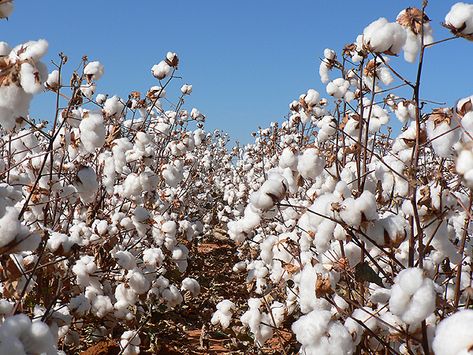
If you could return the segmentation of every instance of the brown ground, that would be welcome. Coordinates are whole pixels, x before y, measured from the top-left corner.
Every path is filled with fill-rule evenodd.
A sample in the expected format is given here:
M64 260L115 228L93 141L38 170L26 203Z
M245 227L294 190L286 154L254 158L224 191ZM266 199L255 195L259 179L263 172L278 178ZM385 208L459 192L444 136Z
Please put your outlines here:
M235 254L236 248L232 243L222 238L213 237L204 239L197 245L191 246L191 257L189 270L199 270L195 275L187 275L196 278L201 286L201 294L188 302L172 311L163 312L159 318L151 321L148 328L153 334L154 344L143 344L141 354L283 354L282 346L286 347L286 353L293 353L295 342L290 332L282 330L279 335L268 341L266 348L258 351L253 345L253 341L248 335L236 333L232 330L224 332L210 324L211 317L216 308L216 304L224 299L229 299L238 305L244 306L249 296L245 281L246 273L238 274L232 272L233 265L240 260ZM103 341L81 353L82 355L109 354L119 354L119 349L116 342L110 341Z

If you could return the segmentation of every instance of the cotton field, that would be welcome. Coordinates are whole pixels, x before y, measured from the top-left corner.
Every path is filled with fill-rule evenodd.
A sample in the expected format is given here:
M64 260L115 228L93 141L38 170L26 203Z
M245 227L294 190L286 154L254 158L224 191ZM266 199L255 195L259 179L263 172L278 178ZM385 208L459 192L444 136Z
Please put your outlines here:
M318 70L324 92L310 88L289 103L287 119L256 130L252 144L234 146L226 132L205 130L206 114L186 103L194 88L177 74L186 61L173 51L163 52L144 74L156 83L143 93L130 86L128 97L102 93L101 79L108 71L100 60L69 58L63 52L47 63L48 39L35 39L21 44L0 42L0 354L100 354L98 345L112 354L141 354L166 353L169 335L187 344L196 330L193 353L368 354L473 354L473 189L473 97L460 94L454 105L436 105L422 100L424 54L448 41L460 41L467 47L473 39L473 4L455 3L443 18L431 19L443 23L443 33L433 33L427 0L421 8L409 7L396 14L385 14L345 41L351 44L321 52ZM38 122L30 105L39 93L56 99L52 122ZM404 77L396 67L395 58L416 67L415 77ZM0 0L0 17L7 18L14 12L13 1ZM171 102L168 94L174 82L183 83ZM220 350L210 346L218 334Z

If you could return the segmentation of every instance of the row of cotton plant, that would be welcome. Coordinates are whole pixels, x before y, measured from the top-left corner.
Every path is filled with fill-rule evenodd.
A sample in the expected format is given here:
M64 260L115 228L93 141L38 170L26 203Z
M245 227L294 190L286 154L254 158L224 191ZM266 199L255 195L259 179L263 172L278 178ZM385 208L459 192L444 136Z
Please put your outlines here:
M176 53L170 52L150 70L157 83L144 93L132 91L127 98L97 93L98 83L106 71L101 63L84 58L79 69L70 74L67 57L62 54L49 70L41 60L49 44L43 39L11 47L5 42L0 42L0 151L2 155L0 162L0 317L0 352L13 354L54 353L61 349L67 352L83 349L90 339L101 339L119 336L123 354L137 354L153 344L143 335L147 321L199 294L198 272L189 267L190 254L195 238L212 231L231 210L225 210L221 196L226 182L222 171L231 167L231 157L226 148L228 137L221 132L207 133L203 128L205 116L196 109L186 110L184 105L193 85L183 84L175 104L168 104L167 92L176 81L179 59ZM29 106L34 95L45 91L57 101L50 123L39 122L29 115Z
M400 12L394 22L384 18L373 21L339 56L334 50L326 49L320 65L320 75L330 101L312 88L291 103L288 121L255 132L256 141L240 150L231 183L227 184L224 199L235 217L228 224L228 235L239 247L241 262L235 265L234 272L245 272L251 295L246 310L240 310L229 300L221 301L211 322L224 328L240 323L252 335L257 346L263 348L270 338L280 337L279 330L290 328L300 346L300 354L392 353L397 354L468 354L473 351L472 268L473 245L471 220L473 168L473 97L465 97L450 107L433 107L420 99L424 51L445 41L434 42L425 3L422 9L408 8ZM458 2L445 17L444 26L454 34L445 40L473 37L473 5ZM402 76L391 57L402 54L407 62L417 61L419 74L412 79ZM391 130L392 125L404 126L399 130Z

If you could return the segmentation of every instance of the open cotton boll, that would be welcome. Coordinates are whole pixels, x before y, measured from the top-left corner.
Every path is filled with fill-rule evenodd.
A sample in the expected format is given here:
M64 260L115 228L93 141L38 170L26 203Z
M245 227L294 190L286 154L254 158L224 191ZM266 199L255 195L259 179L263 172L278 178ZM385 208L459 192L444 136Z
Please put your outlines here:
M92 61L87 64L84 69L84 73L86 77L88 82L99 80L103 75L104 73L104 66L98 61Z
M59 71L57 70L53 70L52 72L48 74L47 81L46 79L45 86L49 89L54 91L57 90L60 86L59 75Z
M91 99L94 94L96 89L96 85L93 83L89 83L91 84L85 84L80 86L80 91L82 92L83 96L89 99Z
M18 314L6 319L0 327L0 353L5 354L43 354L50 355L57 354L56 344L53 336L47 324L40 321L36 321L32 322L25 314Z
M470 354L473 347L473 310L467 309L463 309L442 320L438 325L435 331L435 334L432 345L432 349L436 355L451 355Z
M137 355L140 353L140 349L139 344L140 346L141 342L138 331L130 330L124 332L121 336L120 341L120 345L122 350L121 354L126 355Z
M101 148L105 142L106 132L102 113L97 111L85 111L82 119L79 126L80 134L80 138L87 152L94 153L96 149Z
M20 84L24 91L28 94L37 94L43 90L43 84L41 80L41 74L39 70L30 63L26 62L26 63L21 64L20 71L19 76L20 74Z
M90 275L96 271L97 267L92 256L85 255L80 258L75 264L72 268L72 272L77 276L77 283L84 287L89 285L90 279Z
M317 105L318 104L320 99L320 95L317 91L313 89L309 89L305 95L304 96L304 101L307 105L310 108Z
M288 147L284 148L280 156L279 161L279 167L283 168L283 169L288 167L292 170L296 170L298 158L297 159L297 154L294 152L292 148Z
M302 346L299 353L308 355L327 354L342 354L351 355L354 350L354 346L352 338L349 332L343 325L336 321L331 321L331 313L328 311L317 311L315 310L301 317L292 325L292 330L296 335L297 340Z
M194 297L200 294L200 291L201 289L199 284L198 281L193 278L188 277L181 281L181 290L189 291L192 295Z
M406 38L406 34L403 28L397 23L390 23L384 18L380 18L373 22L363 30L363 45L374 52L390 54L394 55L399 53L404 45Z
M180 272L184 272L187 268L188 264L187 258L188 258L189 251L187 247L181 244L172 249L172 258L176 263Z
M447 14L445 18L445 26L451 30L455 35L464 36L468 37L473 34L473 4L469 4L461 2L458 2L452 6L450 10Z
M395 114L399 121L404 124L410 120L411 120L415 119L416 115L416 107L414 103L410 101L405 101L405 100L398 103L394 111Z
M317 136L317 140L321 143L322 143L328 140L332 136L336 133L337 129L337 124L335 118L331 116L324 116L322 119L317 122L317 125L320 129Z
M114 304L114 308L118 310L125 310L130 306L134 306L136 302L136 294L131 288L127 288L125 284L121 283L116 287L115 291L114 296L115 294L116 303Z
M114 258L115 258L118 265L123 268L127 270L131 270L135 268L136 268L136 259L134 255L131 252L127 251L119 251L115 253Z
M151 69L152 75L159 80L161 80L165 78L171 73L172 69L170 65L164 60L163 60L157 64L154 65Z
M250 201L253 206L258 209L263 210L267 210L272 208L277 203L283 199L287 192L287 188L288 184L286 179L281 176L277 177L273 175L272 177L265 181L258 191L254 192L250 197Z
M82 167L77 173L76 181L74 185L76 188L82 202L87 204L93 201L95 197L96 192L98 191L99 185L97 180L97 176L94 169L90 167Z
M160 248L152 248L148 249L145 249L143 253L143 262L147 265L155 267L157 266L161 266L161 265L165 258L164 254Z
M179 290L175 285L171 285L170 287L162 291L162 296L165 301L168 308L172 308L175 307L183 302L183 298Z
M115 96L111 96L113 97L107 99L104 104L103 109L104 111L107 116L121 116L125 108L125 106L119 97Z
M321 80L322 84L327 84L329 81L329 74L330 70L334 67L336 58L336 52L331 49L328 48L324 50L324 58L321 62L319 68L319 73Z
M17 124L16 120L20 117L27 117L29 106L32 96L29 94L25 93L23 89L16 85L10 85L8 86L0 86L0 124L6 131L10 131L14 129Z
M350 82L342 78L337 78L327 84L326 89L327 93L332 96L339 99L344 97L348 90L350 86Z
M421 37L423 34L423 44L425 45L433 42L432 31L430 24L430 20L422 10L414 7L410 7L401 11L395 20L406 30L406 41L403 47L405 60L412 63L415 59L422 45Z
M389 303L389 310L395 315L399 316L401 320L410 325L415 325L421 322L434 312L435 308L435 300L436 296L433 281L425 277L421 268L407 268L398 273L395 279L395 283L392 288Z
M377 326L377 321L376 316L372 315L376 312L368 308L356 308L353 312L350 318L347 318L344 324L354 340L354 344L357 345L361 342L362 337L366 330L367 329L355 320L357 320L362 322L366 327L374 332Z
M225 299L216 305L217 310L213 314L210 322L214 325L220 324L223 330L224 329L228 328L230 324L233 313L235 309L235 305L232 301Z
M150 282L141 271L139 268L136 268L132 270L129 270L127 276L128 282L131 288L136 294L140 295L146 293L149 289L151 285Z
M48 48L48 43L45 39L41 39L36 41L29 41L23 44L15 46L8 57L14 60L20 60L22 61L31 60L35 62L39 61L46 53Z
M192 87L193 89L192 85L186 84L184 84L181 88L181 93L184 95L190 95L192 92Z
M4 247L14 240L20 232L21 228L21 224L18 218L19 213L17 209L13 207L7 206L5 209L5 213L0 219L0 248Z
M453 112L449 109L434 109L433 113L429 117L426 123L427 136L436 154L443 158L451 156L454 152L452 148L459 139L460 137L460 129L453 129L459 125L453 117Z
M322 173L325 166L325 160L319 153L317 149L313 148L309 148L304 150L303 154L299 156L297 166L297 170L302 177L306 179L314 179Z
M467 147L463 147L460 151L457 160L456 158L456 163L455 167L457 172L462 175L466 183L469 187L473 187L473 151Z

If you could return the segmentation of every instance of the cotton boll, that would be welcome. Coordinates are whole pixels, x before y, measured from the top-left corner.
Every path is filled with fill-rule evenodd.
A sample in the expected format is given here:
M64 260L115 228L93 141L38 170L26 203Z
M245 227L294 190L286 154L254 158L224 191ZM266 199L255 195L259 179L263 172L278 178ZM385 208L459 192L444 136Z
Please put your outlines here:
M261 187L261 188L250 196L250 201L255 208L262 210L266 210L270 209L277 203L283 199L287 191L288 184L285 178L281 177L274 176L267 180Z
M192 91L192 85L185 84L181 87L181 91L183 95L190 95Z
M88 84L85 84L80 86L80 91L82 92L83 96L89 99L91 99L94 94L96 89L96 85L92 83Z
M350 318L347 318L344 325L348 330L354 340L355 345L358 345L360 342L362 337L366 330L367 329L355 320L357 320L362 322L366 327L374 332L377 326L377 321L376 317L372 315L374 312L373 310L364 308L356 308L353 312Z
M89 203L93 201L95 197L96 191L97 193L99 187L96 174L94 170L90 167L82 167L77 173L76 181L75 186L80 197L83 203Z
M41 92L43 88L43 85L41 81L41 77L39 72L37 68L36 68L30 63L26 62L26 63L21 64L20 71L20 84L24 91L28 94L35 94Z
M217 311L212 315L211 322L214 325L220 324L223 329L225 329L229 327L233 313L235 309L235 304L229 300L224 300L220 302L216 305Z
M297 170L301 176L307 179L313 179L320 175L323 170L325 165L325 161L323 157L321 157L316 148L307 148L303 153L298 159Z
M315 310L301 317L292 325L292 331L295 333L297 341L302 344L300 354L352 354L354 346L350 335L347 329L337 322L331 321L331 313L328 311L319 311Z
M36 62L42 57L46 54L48 47L48 43L45 39L41 39L37 41L30 41L20 45L16 46L11 52L9 56L12 59L16 61L18 59L22 61L30 60Z
M143 261L145 264L153 267L160 266L164 260L165 256L160 248L152 248L148 249L143 250Z
M96 103L100 105L104 104L107 99L107 96L103 94L98 94L96 97Z
M5 214L0 218L0 248L1 248L7 245L15 239L19 233L21 229L21 224L18 218L19 213L17 209L13 207L8 206L5 210Z
M324 50L324 58L321 62L319 68L319 73L321 80L322 83L327 84L329 81L329 72L333 67L335 63L336 57L336 52L328 48Z
M398 54L404 45L406 38L406 34L403 28L398 23L390 23L384 18L379 18L363 30L363 44L368 48L374 52L391 54L393 55Z
M350 82L342 78L337 78L327 84L326 89L327 93L332 96L339 99L344 97L348 90L350 86Z
M177 287L173 285L172 285L164 290L163 289L162 296L164 300L165 300L168 307L168 308L172 308L182 303L183 302L183 298Z
M180 272L184 272L187 268L188 264L187 260L189 252L189 250L183 245L177 245L172 251L172 259L175 260L176 264L178 267Z
M87 64L84 69L84 73L86 77L88 82L95 81L100 79L104 73L104 66L98 61L92 61Z
M402 101L397 104L395 111L394 111L397 118L404 124L410 120L411 120L415 119L416 115L416 108L414 104L410 101Z
M336 133L337 129L337 124L335 118L331 116L324 116L321 120L317 122L317 126L320 128L319 132L317 136L317 140L321 143L322 143L328 140L332 136Z
M436 355L447 355L470 354L473 344L473 310L463 309L442 320L436 328L435 335L432 345L432 349Z
M292 148L287 147L285 148L284 148L280 156L279 161L279 166L284 169L288 167L292 170L296 170L297 164L297 156L293 150Z
M100 148L104 145L105 141L106 134L104 122L101 112L93 111L86 111L81 121L79 127L80 133L80 138L86 150L90 153L95 152L95 149Z
M139 295L142 294L146 293L149 289L151 285L149 281L141 271L140 269L136 268L132 270L129 270L127 276L128 282L132 290Z
M170 65L165 61L163 60L151 68L152 75L159 80L161 80L167 77L170 73L172 69Z
M465 147L460 150L456 163L455 167L457 172L462 175L465 181L468 186L473 187L473 151Z
M124 332L121 336L120 341L120 345L122 349L123 349L121 353L124 355L137 355L140 353L140 349L139 344L140 346L141 342L138 332L138 331L129 330Z
M37 354L35 353L53 354L57 354L56 345L53 336L48 326L44 323L40 321L31 322L31 321L25 314L18 314L6 319L0 328L0 349L1 353L10 354Z
M310 108L317 105L318 104L320 99L320 95L317 91L313 89L309 89L304 97L304 100L308 107Z
M181 281L181 290L189 291L192 295L194 297L195 297L200 294L200 286L197 280L188 277Z
M118 265L123 268L127 270L131 270L135 268L136 268L136 259L134 255L130 252L128 251L119 251L115 253L114 257L116 260Z
M109 98L105 101L103 109L106 115L109 116L121 116L125 108L125 106L122 102L120 98L116 96L112 96L114 97Z
M412 325L418 324L427 318L435 309L435 293L432 280L424 277L422 269L416 268L409 268L401 271L397 276L393 285L389 302L389 309L393 314L398 316L406 323Z
M445 26L451 30L453 34L460 36L464 36L469 39L473 32L473 4L469 4L461 2L458 2L452 6L450 10L447 14L445 18Z
M49 89L54 91L56 90L60 87L59 76L59 71L57 70L53 70L52 72L48 74L47 81L46 79L45 86Z
M443 158L447 158L453 154L453 147L460 137L460 129L453 129L458 125L452 117L452 112L448 109L435 109L426 123L427 136L436 154Z

